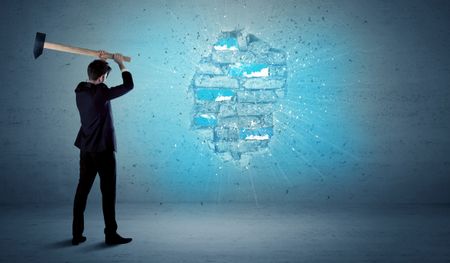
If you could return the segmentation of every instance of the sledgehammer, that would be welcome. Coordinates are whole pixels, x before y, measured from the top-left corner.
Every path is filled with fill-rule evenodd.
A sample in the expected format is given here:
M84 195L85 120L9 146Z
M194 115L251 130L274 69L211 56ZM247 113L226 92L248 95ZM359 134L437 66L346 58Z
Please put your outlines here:
M48 49L55 50L63 52L78 54L91 56L98 57L101 51L97 51L83 48L75 47L59 44L47 42L45 40L47 34L38 32L37 31L36 35L34 47L34 59L38 58L43 52L43 48ZM113 58L113 54L105 51L105 57L111 59ZM129 62L131 61L131 57L124 56L124 61Z

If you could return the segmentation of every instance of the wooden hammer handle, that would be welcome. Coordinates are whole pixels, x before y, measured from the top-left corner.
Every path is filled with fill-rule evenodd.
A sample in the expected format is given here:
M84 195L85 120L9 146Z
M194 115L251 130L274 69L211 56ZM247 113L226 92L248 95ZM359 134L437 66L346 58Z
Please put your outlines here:
M82 48L75 47L59 44L47 42L44 43L44 48L47 49L55 50L70 53L85 55L97 57L99 57L100 52L98 51ZM114 58L112 53L105 52L105 57L106 57L110 59ZM124 61L129 62L131 61L131 58L127 56L123 56L124 60Z

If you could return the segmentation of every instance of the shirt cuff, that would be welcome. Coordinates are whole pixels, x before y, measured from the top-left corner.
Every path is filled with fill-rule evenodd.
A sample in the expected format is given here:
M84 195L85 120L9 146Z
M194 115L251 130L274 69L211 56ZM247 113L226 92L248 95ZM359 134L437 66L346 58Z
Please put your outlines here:
M129 70L125 68L121 70L122 74L124 72L129 72Z

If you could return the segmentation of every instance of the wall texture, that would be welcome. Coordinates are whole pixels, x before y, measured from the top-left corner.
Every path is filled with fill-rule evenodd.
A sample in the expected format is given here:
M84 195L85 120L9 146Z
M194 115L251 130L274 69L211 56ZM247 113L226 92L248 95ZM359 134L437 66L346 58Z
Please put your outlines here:
M35 32L46 32L48 41L121 52L133 58L128 66L135 79L135 90L112 103L118 141L118 200L126 202L263 202L450 203L450 137L450 61L450 5L448 1L260 1L41 1L7 0L2 2L1 14L0 75L0 203L46 202L71 203L78 177L78 152L73 143L79 127L79 118L75 103L74 89L77 83L86 79L86 66L93 58L47 51L35 61L32 54ZM273 116L274 128L268 151L236 161L225 161L215 154L192 126L192 106L194 98L188 90L200 59L208 54L221 32L242 28L285 52L288 70L286 96L278 101ZM113 71L107 82L109 86L120 82L119 69L113 64ZM96 188L92 194L94 200L100 198Z

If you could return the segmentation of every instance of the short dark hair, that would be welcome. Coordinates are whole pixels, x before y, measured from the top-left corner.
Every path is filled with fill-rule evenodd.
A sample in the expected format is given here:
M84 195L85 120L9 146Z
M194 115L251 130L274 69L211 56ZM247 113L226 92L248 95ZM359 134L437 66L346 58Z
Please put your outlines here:
M88 65L87 72L90 81L91 80L96 80L103 75L110 72L111 70L111 66L110 68L107 62L103 60L98 59L93 61Z

